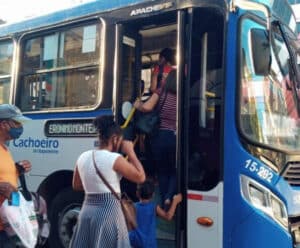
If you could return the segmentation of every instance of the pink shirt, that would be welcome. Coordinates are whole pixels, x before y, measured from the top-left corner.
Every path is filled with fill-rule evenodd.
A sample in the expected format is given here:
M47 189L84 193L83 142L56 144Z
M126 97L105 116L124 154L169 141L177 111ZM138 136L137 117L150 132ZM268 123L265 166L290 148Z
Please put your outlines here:
M158 82L157 88L160 88L164 86L166 79L171 70L173 70L173 67L167 64L163 66L163 70L161 82L161 85L159 85L159 84ZM153 70L153 74L156 75L160 74L159 73L159 67L160 66L156 65Z

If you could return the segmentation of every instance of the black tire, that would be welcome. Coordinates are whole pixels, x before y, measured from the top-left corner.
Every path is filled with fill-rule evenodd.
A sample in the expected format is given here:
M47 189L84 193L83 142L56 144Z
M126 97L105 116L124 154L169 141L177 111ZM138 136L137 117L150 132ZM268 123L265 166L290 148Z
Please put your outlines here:
M51 226L50 229L50 234L48 242L50 248L67 248L70 240L72 236L73 232L77 219L78 214L83 201L84 195L82 192L76 192L71 189L73 188L67 188L56 194L58 195L54 198L49 211L49 218Z

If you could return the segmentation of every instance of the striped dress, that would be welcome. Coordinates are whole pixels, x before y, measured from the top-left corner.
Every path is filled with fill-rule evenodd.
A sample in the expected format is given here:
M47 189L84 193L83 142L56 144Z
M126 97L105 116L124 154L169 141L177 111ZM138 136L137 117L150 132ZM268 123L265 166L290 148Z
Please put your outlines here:
M120 203L104 184L96 173L92 161L92 151L89 151L82 154L77 161L78 170L86 193L82 208L81 209L76 227L69 248L130 248L128 233ZM119 192L119 181L120 177L112 169L115 160L119 155L106 151L98 150L95 154L95 160L100 171L117 192Z

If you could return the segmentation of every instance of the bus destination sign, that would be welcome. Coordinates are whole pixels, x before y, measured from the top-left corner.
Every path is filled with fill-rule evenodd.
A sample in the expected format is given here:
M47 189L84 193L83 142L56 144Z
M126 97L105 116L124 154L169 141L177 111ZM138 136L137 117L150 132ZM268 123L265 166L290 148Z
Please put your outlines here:
M50 120L46 122L44 130L47 137L72 137L81 136L85 137L98 135L95 127L93 124L93 119L80 119L76 120Z

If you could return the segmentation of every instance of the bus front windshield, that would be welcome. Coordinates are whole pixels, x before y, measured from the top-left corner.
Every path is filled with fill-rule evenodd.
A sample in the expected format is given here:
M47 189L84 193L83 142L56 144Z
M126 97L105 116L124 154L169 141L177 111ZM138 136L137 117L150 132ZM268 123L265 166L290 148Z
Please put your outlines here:
M297 108L297 88L292 77L290 62L291 59L287 47L281 34L277 28L273 27L272 32L271 63L269 72L267 76L256 75L253 64L251 37L251 30L254 28L264 28L251 20L245 20L242 26L242 44L241 83L240 99L241 103L240 116L240 126L243 134L253 141L281 150L292 152L299 151L300 139L300 125L299 112Z

